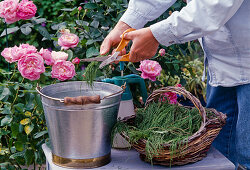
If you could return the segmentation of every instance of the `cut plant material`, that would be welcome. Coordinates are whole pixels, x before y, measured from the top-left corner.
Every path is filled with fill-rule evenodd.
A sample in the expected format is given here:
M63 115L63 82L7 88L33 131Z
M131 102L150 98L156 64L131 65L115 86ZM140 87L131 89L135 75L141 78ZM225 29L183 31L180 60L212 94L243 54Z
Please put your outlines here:
M133 147L140 153L140 158L145 161L154 164L158 164L170 166L173 165L182 165L200 160L206 156L206 152L208 151L213 140L218 134L220 130L225 123L226 117L223 113L218 112L214 109L204 109L198 99L181 87L171 87L169 86L156 90L148 97L145 108L136 109L136 116L131 116L118 121L113 130L113 134L119 133L128 140ZM164 94L169 93L170 92L178 93L191 100L195 107L187 107L176 104L170 104L169 100L163 100Z

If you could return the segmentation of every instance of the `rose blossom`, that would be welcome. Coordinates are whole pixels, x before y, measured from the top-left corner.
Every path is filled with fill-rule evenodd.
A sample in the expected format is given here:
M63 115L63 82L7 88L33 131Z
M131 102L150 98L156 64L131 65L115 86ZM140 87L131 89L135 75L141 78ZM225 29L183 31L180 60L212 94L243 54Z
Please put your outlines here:
M77 57L73 59L72 62L74 64L79 64L80 63L80 59Z
M15 22L19 20L19 19L16 14L16 13L18 6L19 0L5 0L0 2L0 16L1 18L5 18L5 22L8 24L14 23Z
M160 55L163 56L164 56L166 52L165 53L165 49L160 49L159 52Z
M54 63L52 58L51 51L50 51L47 49L45 49L41 48L39 52L39 53L43 58L44 59L46 64L49 65L53 65L53 63Z
M18 5L17 13L16 14L18 18L25 20L29 19L35 16L37 9L36 5L31 1L27 0L22 0Z
M52 51L51 55L52 57L52 61L53 59L52 63L53 61L52 66L56 61L63 60L67 60L68 58L68 54L64 52L60 52Z
M163 97L167 97L167 101L168 100L170 104L177 104L177 94L173 92L167 92L163 94ZM165 98L163 98L162 101L165 101Z
M1 53L1 54L5 59L7 62L12 63L13 62L13 58L11 54L11 49L13 48L5 48Z
M37 51L36 47L32 46L34 45L25 44L21 44L19 47L15 46L12 48L11 52L13 59L13 61L18 61L22 56L27 54L36 53Z
M160 65L157 61L147 60L145 60L140 62L140 68L137 69L137 70L142 72L141 76L143 79L147 79L147 78L153 81L155 81L157 76L159 76L162 69Z
M64 33L66 34L62 34L60 38L58 40L58 45L62 47L62 49L68 50L67 49L76 47L78 45L79 41L79 37L77 35L70 33Z
M182 85L181 84L177 84L174 86L178 87L182 87Z
M42 56L36 53L31 53L33 54L29 54L22 56L22 57L18 62L18 69L21 74L23 77L33 81L34 80L38 80L40 78L40 74L44 72L45 72L44 60L43 60Z
M82 7L80 5L78 8L78 11L81 11L82 9Z
M61 60L59 61L57 61L52 67L52 73L51 71L52 78L56 78L61 81L68 80L68 79L72 79L75 75L75 68L74 64L69 61Z

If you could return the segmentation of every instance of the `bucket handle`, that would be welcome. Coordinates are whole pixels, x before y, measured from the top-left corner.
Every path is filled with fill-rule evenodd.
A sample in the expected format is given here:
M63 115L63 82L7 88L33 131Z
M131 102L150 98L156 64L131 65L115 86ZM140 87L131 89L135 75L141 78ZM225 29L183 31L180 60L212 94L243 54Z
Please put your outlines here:
M92 96L86 96L70 97L64 97L64 99L54 98L46 95L41 92L41 88L37 83L36 91L42 96L49 99L53 100L58 101L65 104L66 105L78 105L93 104L97 104L101 103L101 100L103 100L117 94L122 93L125 91L126 87L126 82L121 86L122 90L112 94L105 96L102 98L101 99L100 95Z

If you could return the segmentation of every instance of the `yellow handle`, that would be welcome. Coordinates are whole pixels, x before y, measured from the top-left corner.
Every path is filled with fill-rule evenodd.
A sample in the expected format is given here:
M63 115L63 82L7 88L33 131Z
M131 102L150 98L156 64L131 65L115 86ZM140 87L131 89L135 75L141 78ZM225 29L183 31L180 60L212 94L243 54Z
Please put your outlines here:
M119 44L115 51L122 51L122 49L124 49L126 47L130 40L124 39L124 34L132 31L134 31L137 29L129 28L131 29L127 29L127 30L123 32L122 37L122 39ZM123 57L119 60L122 61L129 61L129 53L128 54L121 56Z
M123 55L121 59L118 61L129 61L129 57L130 53Z

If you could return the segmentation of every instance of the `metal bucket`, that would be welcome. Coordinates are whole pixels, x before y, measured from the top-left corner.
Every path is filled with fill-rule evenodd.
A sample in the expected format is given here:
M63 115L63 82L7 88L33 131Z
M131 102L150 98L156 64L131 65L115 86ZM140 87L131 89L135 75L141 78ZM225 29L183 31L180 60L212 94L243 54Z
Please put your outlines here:
M92 88L85 83L87 82L77 81L72 82L68 82L53 84L37 90L41 95L45 116L50 138L53 161L55 164L63 167L74 168L90 168L102 166L110 162L111 146L111 141L110 137L112 128L117 120L117 115L121 98L122 88L116 85L100 82L95 82ZM100 95L101 100L99 104L93 104L79 105L71 104L65 105L62 100L66 97L89 96L94 96L96 95Z

